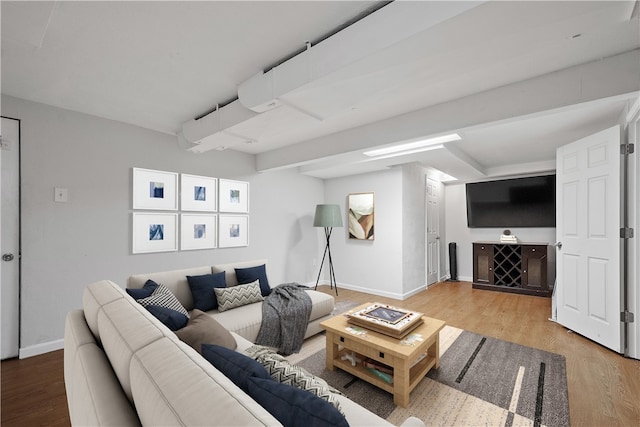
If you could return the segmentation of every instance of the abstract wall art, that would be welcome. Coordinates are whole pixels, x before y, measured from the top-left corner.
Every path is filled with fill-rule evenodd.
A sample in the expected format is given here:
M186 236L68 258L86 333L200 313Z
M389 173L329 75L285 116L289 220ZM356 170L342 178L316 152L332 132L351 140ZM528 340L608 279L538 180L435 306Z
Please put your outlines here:
M133 168L133 209L178 210L177 198L178 190L178 173L159 171L137 168Z
M178 216L174 213L151 213L133 212L132 228L133 232L132 253L166 252L171 251L177 251L177 236Z
M357 193L348 195L348 231L350 239L367 240L374 240L374 193Z
M181 214L181 241L180 250L211 249L217 247L217 215L213 214Z
M245 213L249 212L249 182L231 180L223 179L219 179L219 211L222 212Z
M186 211L200 211L215 212L217 209L217 178L192 175L185 174L181 174L181 210Z
M219 214L219 242L218 246L221 248L230 247L235 247L248 246L249 242L249 219L248 215L227 215Z

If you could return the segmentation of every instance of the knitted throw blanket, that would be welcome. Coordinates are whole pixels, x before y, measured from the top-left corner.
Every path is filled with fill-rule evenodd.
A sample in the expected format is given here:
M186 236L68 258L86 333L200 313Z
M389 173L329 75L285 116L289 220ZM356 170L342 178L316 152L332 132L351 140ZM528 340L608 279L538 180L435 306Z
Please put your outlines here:
M273 288L271 293L264 299L262 309L262 323L255 344L278 348L279 353L286 355L299 352L302 345L312 309L312 300L305 290L310 288L296 283L286 283Z

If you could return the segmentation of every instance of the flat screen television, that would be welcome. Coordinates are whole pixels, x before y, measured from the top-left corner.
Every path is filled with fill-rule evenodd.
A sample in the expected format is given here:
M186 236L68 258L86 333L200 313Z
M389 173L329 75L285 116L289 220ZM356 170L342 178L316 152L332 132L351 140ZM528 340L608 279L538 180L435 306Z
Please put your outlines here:
M473 183L466 184L467 220L469 228L540 227L556 227L556 204L555 175L538 176Z

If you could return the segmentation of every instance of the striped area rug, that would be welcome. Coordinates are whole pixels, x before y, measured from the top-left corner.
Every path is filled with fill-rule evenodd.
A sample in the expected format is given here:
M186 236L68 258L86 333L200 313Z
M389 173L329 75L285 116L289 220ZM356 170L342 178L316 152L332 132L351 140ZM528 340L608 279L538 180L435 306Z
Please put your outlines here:
M440 333L440 368L429 373L411 393L409 406L405 408L395 406L391 395L341 370L329 371L325 370L325 339L323 334L306 341L300 354L289 356L290 361L325 379L330 384L340 390L353 400L398 426L409 416L415 416L423 420L427 425L450 426L569 426L569 414L565 358L559 355L480 335L447 326Z

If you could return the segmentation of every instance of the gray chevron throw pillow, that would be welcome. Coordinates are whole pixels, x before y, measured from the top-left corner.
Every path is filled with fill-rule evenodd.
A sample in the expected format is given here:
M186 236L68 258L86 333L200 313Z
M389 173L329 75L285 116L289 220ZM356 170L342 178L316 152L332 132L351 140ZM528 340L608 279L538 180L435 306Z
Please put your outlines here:
M310 373L303 368L292 364L282 356L274 352L266 346L254 345L244 350L248 355L256 360L264 366L274 380L292 386L308 391L332 404L337 410L345 415L335 394L343 394L328 384L325 380Z
M249 304L263 301L264 297L262 295L259 284L259 279L251 283L225 288L213 288L218 302L218 311L221 312L234 308Z

